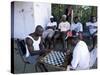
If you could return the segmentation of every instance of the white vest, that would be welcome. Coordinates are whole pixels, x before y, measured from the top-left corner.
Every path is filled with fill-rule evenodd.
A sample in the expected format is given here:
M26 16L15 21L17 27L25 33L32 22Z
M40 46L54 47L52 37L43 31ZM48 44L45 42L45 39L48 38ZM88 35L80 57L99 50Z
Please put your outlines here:
M40 49L39 45L41 41L41 37L40 36L38 40L34 40L33 37L29 36L26 37L30 38L33 42L34 51L36 51L40 50ZM27 45L25 45L26 47L26 57L28 57L30 55Z

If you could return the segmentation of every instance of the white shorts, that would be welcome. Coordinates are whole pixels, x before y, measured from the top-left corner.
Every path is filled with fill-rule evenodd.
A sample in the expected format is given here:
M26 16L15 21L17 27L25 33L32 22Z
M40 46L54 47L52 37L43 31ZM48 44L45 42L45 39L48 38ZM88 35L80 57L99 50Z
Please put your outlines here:
M51 29L47 29L49 30L45 30L43 33L42 37L45 39L46 37L51 38L52 38L55 32Z

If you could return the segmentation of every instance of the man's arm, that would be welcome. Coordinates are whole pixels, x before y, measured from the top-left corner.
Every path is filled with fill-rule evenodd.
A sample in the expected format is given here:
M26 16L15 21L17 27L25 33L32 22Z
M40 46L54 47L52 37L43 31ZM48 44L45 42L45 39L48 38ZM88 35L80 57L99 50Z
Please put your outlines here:
M71 64L72 69L76 69L79 63L80 58L80 54L79 49L81 48L77 47L74 49L73 56L73 58Z
M61 22L58 26L58 30L61 31Z
M41 52L39 51L34 51L33 42L30 38L26 38L26 44L28 49L30 53L30 55L40 55Z
M82 23L80 23L79 32L83 32L83 27Z
M29 51L31 54L34 50L33 46L33 42L30 38L26 38L26 44Z
M97 29L92 35L93 37L97 35Z
M54 26L47 26L46 29L53 29L54 31Z
M55 22L54 26L54 30L58 29L57 28L57 22Z
M44 39L42 37L41 40L39 47L40 47L40 50L44 50L45 49L44 44Z
M53 26L53 30L56 30L57 26L55 26L57 25Z
M79 30L78 35L79 33L79 37L82 41L83 37L83 27L82 23L80 23Z
M42 55L43 54L47 52L49 52L46 48L45 50L44 44L45 46L44 42L45 43L43 38L41 38L41 41L39 47L40 45L40 50Z
M66 27L67 31L65 32L69 32L71 30L71 26L69 22L67 24L66 22Z
M71 26L69 22L68 23L68 30L71 30Z
M46 29L51 29L56 30L56 25L52 26L47 26Z

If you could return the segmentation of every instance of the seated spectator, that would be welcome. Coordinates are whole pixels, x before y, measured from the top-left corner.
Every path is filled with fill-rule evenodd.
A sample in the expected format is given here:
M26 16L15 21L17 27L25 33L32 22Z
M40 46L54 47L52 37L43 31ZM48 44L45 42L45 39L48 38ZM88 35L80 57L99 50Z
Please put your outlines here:
M45 38L45 46L50 49L52 47L50 47L53 43L52 38L55 32L56 26L57 28L57 24L54 20L54 17L52 15L50 18L50 21L47 25L46 29L43 33L42 37L43 37L44 40ZM49 43L49 47L47 47L48 45Z
M71 29L72 31L76 31L79 35L79 38L82 40L83 39L82 36L83 29L83 25L80 23L79 18L77 15L75 18L74 16L74 21L71 25Z
M86 25L88 28L92 38L93 42L93 46L91 50L94 48L95 44L95 42L96 38L95 38L97 35L97 21L95 16L91 16L90 21L86 23Z
M61 21L62 20L59 24L59 28L58 26L60 32L60 36L62 39L63 45L63 49L66 50L66 45L67 47L65 39L68 31L70 30L70 23L67 21L66 20L67 16L66 18L66 15L62 15Z

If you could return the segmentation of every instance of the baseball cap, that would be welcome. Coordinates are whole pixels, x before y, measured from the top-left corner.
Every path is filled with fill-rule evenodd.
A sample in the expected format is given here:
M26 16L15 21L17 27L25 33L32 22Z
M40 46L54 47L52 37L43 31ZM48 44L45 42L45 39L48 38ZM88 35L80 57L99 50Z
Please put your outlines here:
M50 16L50 18L55 18L52 16Z

